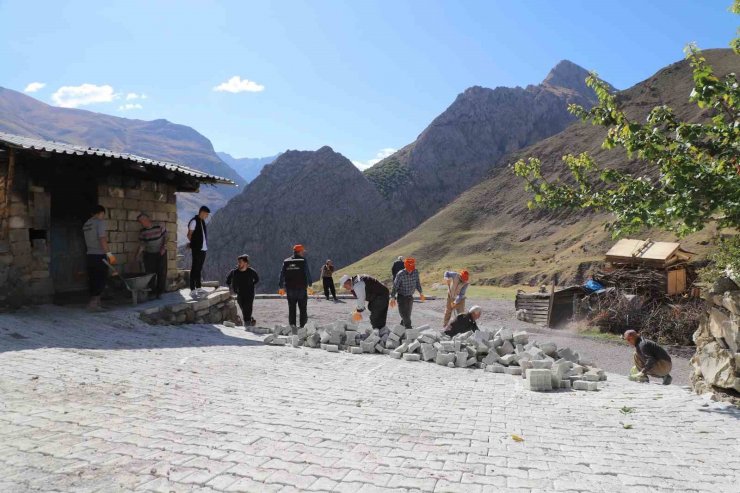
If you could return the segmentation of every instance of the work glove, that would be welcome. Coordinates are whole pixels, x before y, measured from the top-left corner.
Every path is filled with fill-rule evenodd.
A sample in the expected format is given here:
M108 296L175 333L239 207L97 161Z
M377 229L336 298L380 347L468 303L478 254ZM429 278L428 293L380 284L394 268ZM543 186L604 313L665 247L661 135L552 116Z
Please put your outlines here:
M424 294L421 294L420 297L420 301L423 302L427 299L426 298Z
M391 308L395 308L397 306L397 302L395 298L392 298L389 303L389 305Z
M117 260L115 256L110 252L107 252L106 255L108 262L112 265L113 265L117 264Z
M314 295L315 293L315 292L312 288L308 288L307 291L308 294L310 295Z
M359 311L355 311L352 316L352 320L356 322L358 322L362 320L362 315Z
M286 293L285 289L282 289L282 288L278 290L278 294L281 296L285 296L286 294Z

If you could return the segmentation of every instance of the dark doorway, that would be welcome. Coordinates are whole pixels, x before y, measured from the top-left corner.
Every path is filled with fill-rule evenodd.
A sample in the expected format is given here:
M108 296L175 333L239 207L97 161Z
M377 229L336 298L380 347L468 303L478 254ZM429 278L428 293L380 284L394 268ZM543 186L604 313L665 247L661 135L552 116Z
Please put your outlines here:
M50 196L50 272L56 294L86 291L87 287L86 260L86 250L82 228L86 220L90 217L92 209L97 204L97 180L80 166L54 166L49 186Z

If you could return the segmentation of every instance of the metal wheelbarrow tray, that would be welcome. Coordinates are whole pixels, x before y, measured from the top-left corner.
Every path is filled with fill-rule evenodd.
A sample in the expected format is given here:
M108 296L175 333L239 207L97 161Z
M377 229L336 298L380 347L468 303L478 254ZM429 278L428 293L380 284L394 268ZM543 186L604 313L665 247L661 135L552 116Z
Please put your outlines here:
M141 274L129 275L125 277L120 274L107 260L102 260L110 269L113 276L117 277L121 280L128 291L131 292L133 305L137 305L139 297L139 293L144 294L148 293L151 290L148 286L151 281L157 274Z

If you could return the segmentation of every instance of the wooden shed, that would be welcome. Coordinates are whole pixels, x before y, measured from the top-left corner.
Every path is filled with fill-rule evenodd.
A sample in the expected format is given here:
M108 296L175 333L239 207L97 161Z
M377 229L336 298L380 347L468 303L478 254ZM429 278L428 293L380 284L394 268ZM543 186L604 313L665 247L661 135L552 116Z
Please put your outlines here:
M553 286L549 293L526 293L522 291L518 292L515 299L515 310L525 310L523 321L535 323L546 326L553 327L572 318L574 311L574 300L582 296L585 291L581 286L574 286L557 289Z

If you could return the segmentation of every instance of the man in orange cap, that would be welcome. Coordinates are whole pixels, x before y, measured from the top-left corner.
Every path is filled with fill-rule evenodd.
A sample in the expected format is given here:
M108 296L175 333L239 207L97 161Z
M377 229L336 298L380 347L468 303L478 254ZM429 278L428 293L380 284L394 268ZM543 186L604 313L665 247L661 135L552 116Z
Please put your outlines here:
M402 320L402 324L408 329L412 328L411 316L413 305L413 297L414 291L418 291L423 302L424 298L418 272L415 268L415 259L411 257L407 257L404 261L404 269L397 273L393 283L393 287L390 304L393 306L397 300L398 310Z
M469 283L469 273L466 269L459 272L449 271L444 272L444 279L448 286L448 291L447 295L446 308L444 316L443 326L447 326L451 318L453 310L457 315L465 313L466 293Z
M296 244L293 248L293 255L284 260L279 279L279 295L287 295L289 310L289 323L292 327L296 327L296 305L300 312L300 328L306 325L308 317L307 312L308 288L311 284L311 277L308 265L304 257L306 252L304 246L300 244Z

